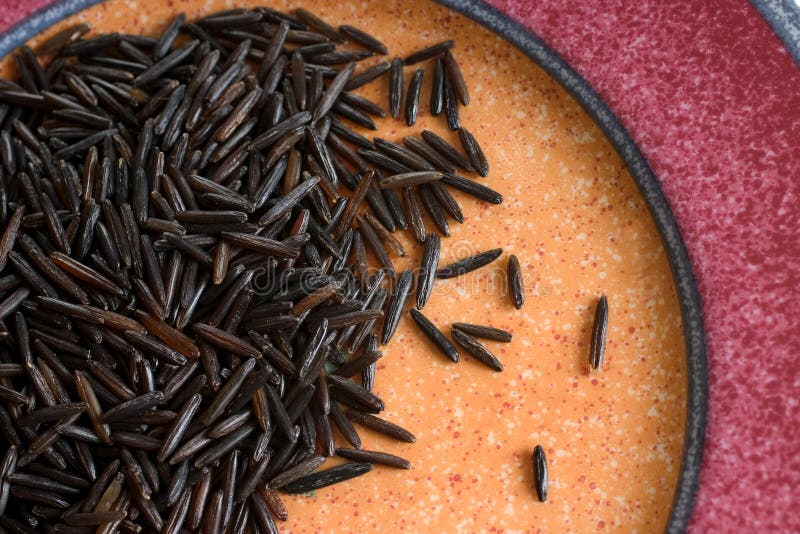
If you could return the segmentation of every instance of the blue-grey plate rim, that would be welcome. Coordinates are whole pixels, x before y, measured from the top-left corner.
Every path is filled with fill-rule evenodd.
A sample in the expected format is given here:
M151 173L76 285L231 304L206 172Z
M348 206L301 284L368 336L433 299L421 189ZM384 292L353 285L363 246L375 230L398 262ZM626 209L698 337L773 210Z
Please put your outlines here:
M522 51L562 85L597 123L625 163L647 204L664 244L673 273L682 312L684 335L687 353L688 385L686 429L682 465L675 496L665 532L676 533L685 531L692 511L702 460L707 413L708 380L705 333L702 321L701 301L685 245L670 207L652 170L627 131L594 89L554 51L527 28L479 0L435 0L436 2L464 15L502 37ZM62 0L35 12L0 35L0 59L34 36L67 17L104 0Z
M800 5L793 0L750 0L750 2L766 21L783 43L787 50L793 58L798 66L800 66Z

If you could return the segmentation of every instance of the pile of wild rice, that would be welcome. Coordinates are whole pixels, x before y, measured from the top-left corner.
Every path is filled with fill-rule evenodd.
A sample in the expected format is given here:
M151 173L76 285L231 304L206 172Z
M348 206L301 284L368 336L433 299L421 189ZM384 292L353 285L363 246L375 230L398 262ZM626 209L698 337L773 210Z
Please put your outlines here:
M277 532L274 519L287 519L278 491L300 494L358 476L378 464L407 469L410 462L388 453L364 450L353 423L411 443L412 433L378 416L385 404L372 390L381 343L389 343L415 286L417 308L410 313L421 330L454 362L459 350L422 313L436 278L451 278L494 262L503 252L496 248L439 269L440 235L449 236L449 220L464 222L451 188L491 203L501 203L502 195L456 172L488 173L488 164L475 138L460 123L458 109L470 99L449 40L403 58L360 69L357 62L389 50L375 38L352 26L333 27L301 8L291 15L260 8L221 12L191 23L178 16L158 39L114 33L87 38L88 25L69 27L33 51L25 47L15 57L19 79L0 81L0 445L6 452L0 466L0 527L10 532L243 532ZM372 116L385 117L382 105L350 92L381 77L389 77L388 109L412 126L418 115L424 71L416 69L406 84L404 66L433 60L430 111L459 134L463 152L429 130L394 142L360 136L349 124L376 130ZM456 322L451 337L465 351L494 370L503 370L499 361L477 338L508 343L510 333L484 326ZM390 256L407 254L394 232L409 229L425 250L419 273L395 272ZM524 302L520 263L512 256L507 267L514 306ZM546 466L543 451L537 452L537 491L546 498ZM593 365L602 363L603 326L593 337ZM317 469L333 454L350 461L336 467ZM351 448L337 447L332 429L337 428ZM370 269L366 249L371 249L381 268ZM423 210L439 232L426 231Z

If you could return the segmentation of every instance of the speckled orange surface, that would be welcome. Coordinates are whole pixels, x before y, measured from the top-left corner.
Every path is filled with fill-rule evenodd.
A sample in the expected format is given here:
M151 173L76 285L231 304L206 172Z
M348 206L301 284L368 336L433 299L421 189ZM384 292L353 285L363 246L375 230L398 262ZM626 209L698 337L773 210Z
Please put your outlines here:
M414 462L411 472L379 468L355 481L318 491L314 496L286 497L290 518L282 532L585 532L599 530L646 533L660 531L666 523L680 467L686 400L686 361L679 308L664 250L636 186L602 133L566 92L516 49L471 21L425 0L396 3L316 0L301 3L329 21L367 28L399 56L448 37L458 40L455 51L471 91L472 104L461 112L462 121L480 142L491 164L490 176L484 181L506 197L502 206L489 206L456 193L467 219L464 225L452 224L452 237L443 241L443 263L498 245L519 257L525 272L527 303L519 312L502 293L507 254L494 266L455 280L438 281L425 313L445 331L454 320L488 324L512 330L515 339L508 345L487 342L505 364L505 372L497 374L464 356L459 364L450 363L419 335L409 318L404 318L378 369L376 391L388 401L385 416L417 434L417 444L399 444L363 430L364 447L396 453ZM180 10L190 16L234 6L234 2L112 0L71 18L89 21L98 30L155 33ZM610 320L605 369L590 375L586 364L593 303L601 292L609 296ZM442 119L426 112L431 65L427 63L420 120L413 129L389 119L379 123L381 136L394 141L428 127L457 143ZM531 452L536 443L545 446L550 468L549 502L537 503L532 487ZM387 80L369 86L363 93L385 104ZM410 239L402 239L412 253L396 267L415 266L421 252ZM301 4L278 1L269 5L283 10Z

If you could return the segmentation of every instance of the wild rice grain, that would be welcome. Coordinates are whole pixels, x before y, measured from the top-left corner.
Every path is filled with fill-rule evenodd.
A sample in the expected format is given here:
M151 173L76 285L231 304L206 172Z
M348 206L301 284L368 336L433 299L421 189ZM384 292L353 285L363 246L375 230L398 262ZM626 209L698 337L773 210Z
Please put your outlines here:
M521 309L525 300L525 294L522 270L518 258L512 254L509 258L507 272L508 288L512 303L516 309Z
M399 115L402 101L403 91L403 61L399 58L394 58L391 63L390 70L389 95L389 107L392 117L397 118Z
M608 303L606 295L602 295L598 301L595 312L590 347L590 365L593 370L599 370L602 366L604 360L607 328L608 324Z
M373 466L371 463L361 462L354 462L345 464L307 475L283 487L287 493L305 493L343 482L357 477L367 473L372 470Z
M346 459L361 462L366 462L374 464L379 464L402 469L409 469L412 467L410 462L404 458L383 452L373 451L369 451L358 449L351 449L339 448L334 452L339 456Z
M410 432L404 428L396 424L362 411L354 410L348 410L346 413L347 418L352 421L365 427L400 441L408 443L416 443L416 437Z
M443 183L470 195L483 201L495 204L500 204L504 201L501 194L487 187L472 180L453 174L445 174L442 180Z
M106 411L102 415L102 420L106 423L122 420L131 415L137 414L155 406L164 401L164 394L160 391L155 391L150 393L146 393L122 403Z
M349 25L342 25L338 28L345 36L360 45L376 53L384 55L388 54L388 48L376 38L357 28Z
M446 77L444 82L443 97L443 103L448 126L452 130L458 130L460 127L460 119L457 100L450 79Z
M473 271L491 263L499 257L502 253L502 248L497 248L486 251L455 262L440 269L436 272L436 277L440 279L445 279L457 277Z
M329 375L328 379L332 388L331 391L332 396L343 402L349 402L356 405L360 409L368 410L377 414L385 408L383 400L360 385L343 377L335 375Z
M420 329L442 352L446 356L453 362L459 362L459 355L457 349L431 321L420 312L415 309L411 309L410 312L412 318Z
M323 94L313 113L313 119L316 121L321 119L333 107L341 93L352 76L355 69L355 63L349 63L346 67L339 72L330 84L328 88Z
M344 87L345 91L351 91L367 84L377 79L391 68L391 66L388 62L384 61L355 74L351 77ZM344 95L348 93L340 93Z
M488 326L459 322L454 323L451 327L474 337L507 343L512 340L512 335L511 333L501 329Z
M317 454L313 454L308 458L297 464L287 469L270 479L267 484L268 488L278 489L299 479L314 471L318 467L324 463L325 457Z
M450 331L454 341L470 355L485 365L496 371L500 372L504 369L502 363L483 345L469 335L458 329L454 328Z
M470 99L465 80L459 67L452 50L447 50L444 55L444 63L446 67L447 75L452 84L455 93L463 105L466 106L470 103Z
M455 171L455 166L448 160L440 154L420 138L413 136L407 136L403 138L403 144L409 149L431 164L435 168L447 173L451 173Z
M404 188L402 192L405 214L415 237L418 243L423 244L426 239L426 233L424 221L415 195L412 188Z
M434 223L441 234L446 237L450 237L449 223L442 208L432 190L429 184L420 186L419 189L420 196L424 207L429 216Z
M431 58L439 56L451 48L455 46L455 42L452 40L446 40L408 55L403 61L405 65L412 65Z
M426 236L425 241L425 246L421 263L417 285L417 290L416 303L417 309L422 310L427 302L431 294L438 266L441 247L441 242L440 237L436 234L431 233Z
M379 219L370 213L366 213L365 216L366 221L370 224L380 237L384 244L390 248L394 254L400 257L406 257L406 252L403 246L399 240L395 238L391 231L384 226Z
M332 41L338 43L344 43L345 39L341 35L335 28L327 23L316 15L307 10L302 8L298 8L294 12L300 20L319 33L323 35Z
M388 344L395 332L403 312L406 301L410 293L411 287L413 283L413 272L408 270L402 272L398 278L396 287L390 300L383 327L381 340L384 345Z
M539 502L546 502L548 490L548 470L546 458L544 450L541 445L537 445L534 450L533 457L533 467L535 488Z
M384 189L409 187L422 185L442 179L443 173L436 171L417 171L415 172L407 172L386 177L380 180L380 187Z
M458 131L459 137L463 146L469 157L473 167L480 176L485 177L488 175L489 167L488 162L481 148L471 133L466 128L462 127Z
M196 393L186 402L171 425L168 433L164 438L158 451L157 457L159 461L164 462L168 459L179 443L187 430L202 401L202 397Z
M405 100L405 121L408 126L412 126L416 123L419 107L419 102L421 89L423 78L423 69L417 69L409 82Z
M429 130L425 130L421 133L424 140L428 144L441 155L467 172L475 172L469 160L465 157L454 147L441 137Z
M80 23L72 25L57 33L40 44L35 51L37 55L43 56L51 54L79 40L80 38L91 30L91 26L87 23Z
M446 187L445 188L442 181L437 181L429 184L428 185L437 201L444 211L460 224L463 224L464 220L465 220L460 206L457 201Z

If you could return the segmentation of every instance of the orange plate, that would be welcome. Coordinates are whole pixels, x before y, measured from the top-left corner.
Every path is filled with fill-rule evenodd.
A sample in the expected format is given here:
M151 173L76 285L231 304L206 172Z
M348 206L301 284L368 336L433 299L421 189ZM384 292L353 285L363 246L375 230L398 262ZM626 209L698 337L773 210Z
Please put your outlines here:
M481 143L490 163L490 177L478 180L504 194L504 204L493 207L456 193L466 218L465 225L452 224L452 237L443 241L442 264L488 248L503 247L505 254L496 264L458 279L438 282L425 314L445 331L457 320L488 324L513 331L512 344L487 343L505 364L505 372L495 373L465 356L458 365L445 360L405 316L378 369L375 389L387 402L386 417L410 429L418 438L416 445L400 444L363 430L364 447L399 454L414 463L410 472L379 467L364 477L305 496L286 496L290 517L283 532L586 532L601 528L624 532L655 532L664 529L678 479L686 415L687 368L679 304L664 249L646 206L625 166L597 126L565 90L510 44L472 21L432 2L421 0L399 2L306 0L301 4L333 24L351 24L368 30L401 57L440 40L456 39L455 52L471 92L472 103L461 111L462 121ZM156 34L180 11L192 18L235 5L231 1L110 0L62 21L45 35L78 21L89 21L96 31ZM398 142L406 135L430 128L457 145L457 136L447 130L443 117L433 117L427 112L432 63L426 62L419 122L412 129L392 118L379 121L379 136ZM600 293L608 294L610 310L606 363L601 373L589 374L587 356L594 303ZM509 252L519 256L524 271L527 301L521 312L513 309L502 282ZM530 456L536 443L544 446L549 460L550 490L548 503L536 502ZM359 91L388 108L388 76ZM409 257L395 263L399 269L418 265L421 249L404 234ZM283 11L300 4L278 0L269 6ZM261 3L237 0L236 7ZM416 66L405 68L406 82Z

